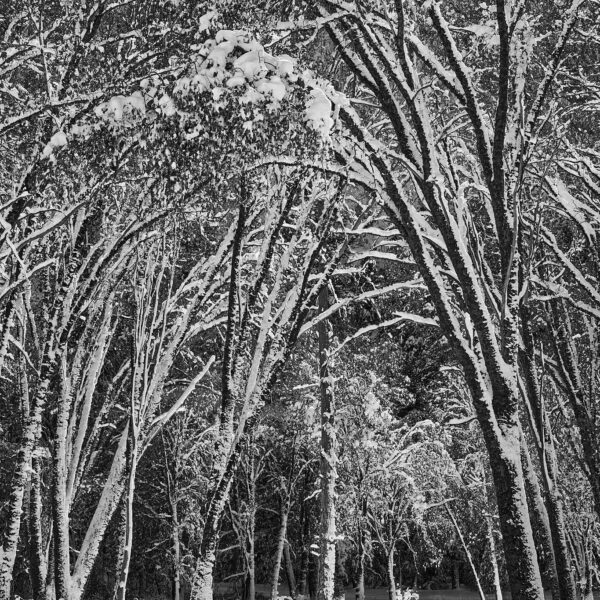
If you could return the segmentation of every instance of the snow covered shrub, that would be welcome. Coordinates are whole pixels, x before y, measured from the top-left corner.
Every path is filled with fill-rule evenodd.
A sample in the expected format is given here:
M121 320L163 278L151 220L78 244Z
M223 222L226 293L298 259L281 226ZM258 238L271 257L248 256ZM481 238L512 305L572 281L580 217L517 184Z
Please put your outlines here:
M419 600L419 594L415 591L410 588L407 588L403 590L400 590L400 584L397 584L398 589L397 594L397 600Z

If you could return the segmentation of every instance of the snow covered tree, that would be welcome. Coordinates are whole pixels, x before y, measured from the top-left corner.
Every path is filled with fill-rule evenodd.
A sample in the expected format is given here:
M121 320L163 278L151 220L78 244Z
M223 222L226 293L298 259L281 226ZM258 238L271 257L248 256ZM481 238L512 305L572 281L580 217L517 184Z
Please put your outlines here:
M523 4L498 1L492 14L486 8L470 11L458 4L433 1L421 3L342 3L322 1L314 25L326 29L354 82L354 106L339 104L340 131L334 146L338 159L364 187L377 193L390 219L405 238L429 292L441 326L460 361L468 383L489 454L496 491L507 566L514 598L542 598L542 588L528 513L520 455L521 436L519 379L527 377L527 366L520 368L524 353L520 350L522 330L527 327L527 275L529 230L522 223L535 212L538 175L536 159L544 150L542 117L577 20L593 15L580 1L571 4L557 29L545 19L536 22ZM555 532L563 532L553 539L562 597L574 598L559 500L550 496ZM547 61L549 67L542 77L535 73L535 60ZM537 40L550 35L553 43L542 45ZM527 390L530 401L534 390L531 384Z

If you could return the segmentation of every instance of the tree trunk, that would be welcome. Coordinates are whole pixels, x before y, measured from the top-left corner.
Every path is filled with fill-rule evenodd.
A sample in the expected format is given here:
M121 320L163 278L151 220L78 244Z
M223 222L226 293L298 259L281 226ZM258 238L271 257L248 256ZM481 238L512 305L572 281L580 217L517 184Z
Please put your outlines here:
M137 442L138 430L132 415L131 420L130 461L130 465L127 482L125 516L125 535L122 561L117 588L116 600L125 600L127 589L127 583L129 575L133 542L133 507L135 488L135 483L138 459L138 446Z
M346 575L344 561L345 563L345 548L343 545L343 540L338 540L336 544L336 563L334 589L334 600L344 600L345 596L345 583Z
M71 579L72 589L71 600L80 600L97 556L99 548L107 528L121 499L125 485L125 477L127 449L127 442L129 435L129 425L127 425L121 435L119 443L114 455L109 474L96 508L86 532L85 537L80 549Z
M248 519L247 542L247 552L246 550L248 572L247 577L247 600L255 600L256 596L256 567L255 544L256 513L257 509L256 498L256 484L257 478L255 460L255 453L251 447L250 452L251 469L249 475L250 479L248 492L249 496L248 501ZM253 435L250 439L250 444L253 444Z
M484 591L483 591L480 580L473 561L471 553L462 534L461 530L452 511L447 502L444 505L446 511L452 522L467 558L470 567L473 574L479 595L480 600L486 600Z
M336 525L335 498L337 449L336 444L335 405L333 387L333 380L330 374L329 354L330 340L328 322L324 319L318 323L319 351L319 365L321 408L321 458L320 463L321 513L320 550L318 596L319 600L333 600L334 596L336 553ZM319 312L323 313L329 307L328 296L328 288L324 285L319 294Z
M256 596L256 569L254 551L254 540L249 541L249 554L247 584L247 600L255 600Z
M116 556L116 560L114 560L114 577L111 577L113 591L112 596L112 600L116 600L119 594L120 573L122 573L125 556L125 552L127 535L127 505L126 494L124 494L122 505L119 510L117 515L118 523L118 532L116 538L116 543L117 549Z
M520 361L523 366L524 377L527 390L525 401L530 403L528 412L530 424L537 441L537 447L540 463L542 467L542 479L546 496L546 503L559 591L561 600L576 600L576 590L570 566L570 560L566 537L562 501L558 487L559 475L553 435L550 422L543 401L534 362L535 352L535 346L530 324L531 318L528 307L523 307L521 319L525 352L520 353Z
M224 513L233 477L240 460L241 440L239 440L230 457L223 473L210 500L203 529L201 546L192 581L190 600L213 600L213 572L216 560L216 553L219 536L220 521ZM247 427L253 427L248 422Z
M597 431L585 396L584 387L580 372L570 324L569 310L561 299L550 303L551 313L553 321L553 340L555 350L565 383L568 398L573 412L583 451L583 458L587 467L585 473L589 481L593 497L596 514L600 517L600 448L597 442Z
M318 580L319 572L319 565L317 560L315 556L311 553L309 557L309 561L307 579L308 590L309 594L310 600L317 600L319 592L319 584Z
M560 600L560 593L553 546L547 510L543 500L537 476L534 469L526 442L523 439L522 448L522 453L523 469L528 497L529 510L532 516L531 520L534 526L534 536L536 543L542 550L546 559L546 568L551 584L552 600ZM539 568L543 569L542 564Z
M278 596L278 592L279 578L287 532L288 510L287 502L284 503L282 503L282 509L280 526L278 536L276 551L274 559L274 565L272 573L271 588L271 600L277 600Z
M216 560L216 550L207 549L203 553L202 557L198 559L195 570L190 599L193 600L213 600L213 571Z
M31 414L25 423L21 444L18 452L11 484L11 488L0 555L0 600L11 600L11 585L19 540L24 497L30 471L32 454L40 434L43 411L49 390L48 366L41 375L45 375L35 396Z
M190 600L213 600L213 571L216 560L220 523L225 509L233 477L239 463L241 437L233 448L234 428L233 424L236 401L234 390L233 371L235 364L235 331L238 320L238 280L247 207L241 201L232 250L231 267L228 296L227 323L221 377L221 402L219 420L219 430L214 450L212 472L212 489L203 530L200 550L192 580ZM250 428L248 422L245 427Z
M0 554L0 600L9 600L11 584L19 539L24 497L31 467L32 455L41 435L42 419L45 407L53 392L52 386L66 343L65 328L59 325L64 317L65 299L69 290L69 285L76 266L68 260L69 272L63 281L59 293L54 297L52 315L47 324L49 333L43 347L38 386L23 430L22 439L14 469L6 521L3 529L2 550ZM69 572L63 569L68 566L68 538L65 542L65 527L63 522L60 528L60 538L56 543L61 549L60 557L55 563L65 575L61 576L56 592L67 592ZM54 523L56 518L63 519L68 515L65 499L53 495ZM60 427L61 415L58 418Z
M359 547L358 551L357 570L356 574L355 593L355 600L365 600L365 553L362 544Z
M29 531L30 535L29 546L30 574L34 600L46 600L46 587L47 567L43 541L42 528L42 501L40 475L41 469L40 460L38 456L34 454L32 461L31 486L31 493L29 516Z
M288 585L289 592L292 599L296 600L298 595L295 577L293 564L290 551L290 546L288 540L286 539L284 547L284 560L286 572L286 577Z
M499 62L499 81L493 138L488 137L487 125L483 124L475 91L449 26L443 16L438 2L423 2L423 9L437 34L436 42L443 48L443 62L448 58L450 73L461 82L457 86L470 97L465 102L476 141L476 159L489 193L488 207L497 235L499 260L487 261L482 252L469 248L446 199L454 194L456 186L439 183L449 171L440 167L452 159L438 155L432 116L425 101L417 101L413 95L418 82L404 41L404 2L396 2L398 32L394 50L381 49L381 41L359 12L352 21L338 20L331 2L319 1L320 15L328 20L327 29L348 68L371 89L387 116L401 154L419 168L409 167L423 203L430 211L431 226L444 242L443 266L430 248L425 228L395 164L379 150L381 141L353 110L342 107L339 114L348 132L369 156L370 164L380 178L386 211L408 244L429 293L442 329L458 356L471 390L490 460L495 485L504 548L513 600L543 600L544 595L528 513L519 454L518 405L516 354L519 345L518 314L520 283L518 276L520 261L517 241L519 234L519 194L513 194L520 161L506 159L514 148L507 136L509 98L513 84L510 30L503 1L498 0ZM490 308L486 277L503 282L501 317L498 322ZM469 315L477 339L463 334L459 311ZM403 96L410 109L408 119L399 100ZM446 266L451 266L454 281L448 285ZM461 294L449 291L456 285Z
M389 600L396 600L396 585L394 571L395 562L394 561L395 549L393 545L387 555L387 569L386 573L388 582L388 596Z
M502 595L499 570L496 552L496 546L493 527L493 519L492 515L488 513L486 516L487 532L490 551L490 559L492 566L494 591L495 595L495 600L502 600Z
M172 509L172 527L173 549L173 600L180 600L181 590L181 576L180 572L181 562L181 546L179 536L179 526L177 506L177 503L174 499L171 503Z
M301 499L300 520L300 526L302 538L302 551L299 572L298 593L299 599L304 600L309 592L308 587L308 578L310 558L310 516L307 509L305 497L308 486L308 471L305 477L303 498Z
M0 376L4 370L4 364L8 351L10 336L16 310L17 303L13 298L9 298L8 302L4 310L2 325L0 331ZM16 275L18 275L21 271L19 266Z
M499 432L499 427L486 418L479 418L488 451L496 494L505 557L511 592L513 600L544 600L544 595L527 504L522 467L520 458L521 434L517 416L513 414L511 425L505 424Z
M460 561L455 557L452 561L452 589L460 589Z
M387 213L404 234L430 294L443 330L460 359L471 394L490 460L495 487L504 549L513 600L543 600L544 596L527 508L520 456L520 434L518 416L519 399L516 387L516 371L514 352L499 348L497 335L487 310L483 293L472 270L472 266L453 230L447 230L444 238L449 247L450 260L463 281L461 285L466 306L478 335L481 361L476 354L466 350L463 337L456 324L456 319L440 274L433 262L412 211L395 178L390 166L382 156L373 151L372 160L382 175L390 201L395 207ZM349 130L360 139L365 139L359 126L348 118ZM516 344L514 327L509 336L511 349ZM438 215L443 223L445 217Z
M46 600L46 587L47 565L44 550L42 527L42 518L43 502L41 486L41 461L38 453L34 451L32 457L29 489L27 532L30 582L33 596L36 600ZM23 422L27 421L31 410L26 360L21 352L19 363L19 384L21 392L21 411ZM24 324L26 317L23 313L18 325L20 342L22 349L26 344L26 333ZM25 302L21 294L18 304L19 310L23 310ZM0 374L3 368L0 363Z
M71 590L70 580L71 574L70 562L69 503L67 496L67 463L66 458L69 416L71 407L71 396L70 383L67 378L66 356L62 354L61 361L59 405L54 444L52 498L54 541L54 574L55 596L56 600L70 600Z
M556 489L557 475L556 470L553 468L554 474L551 481L547 482L550 489L547 498L547 507L552 545L554 550L554 555L556 570L558 578L558 587L561 600L576 600L576 591L572 573L570 566L570 562L565 533L564 517L561 500L558 496L558 490Z
M367 515L368 507L366 496L360 499L360 514L358 518L357 553L357 567L355 591L355 600L365 600L365 563L367 551L367 529L365 526L365 520ZM359 497L363 495L362 488L362 479L359 489Z

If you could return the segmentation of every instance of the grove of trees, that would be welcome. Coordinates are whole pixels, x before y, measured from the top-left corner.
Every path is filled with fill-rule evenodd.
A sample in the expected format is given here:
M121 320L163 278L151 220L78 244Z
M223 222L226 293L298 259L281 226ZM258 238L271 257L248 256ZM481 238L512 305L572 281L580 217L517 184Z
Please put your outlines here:
M164 599L338 600L348 594L369 600L383 587L390 600L415 600L422 590L460 588L481 598L588 600L600 586L600 76L600 3L596 0L312 0L4 0L0 13L0 600Z

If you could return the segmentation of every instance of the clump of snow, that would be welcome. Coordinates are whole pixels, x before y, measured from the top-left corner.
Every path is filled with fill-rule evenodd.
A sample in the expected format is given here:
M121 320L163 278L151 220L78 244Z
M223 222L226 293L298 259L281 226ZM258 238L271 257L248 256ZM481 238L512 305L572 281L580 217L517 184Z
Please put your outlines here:
M243 76L239 75L240 76L235 76L230 78L226 83L226 86L230 88L243 86L246 84L246 80Z
M176 109L172 99L168 95L164 94L158 101L158 106L163 115L168 117L173 115L176 113Z
M275 100L280 101L285 97L286 91L285 85L279 76L275 75L267 79L263 79L256 84L256 90L260 93L272 96Z
M331 117L332 111L332 103L326 95L321 89L316 88L311 91L309 100L306 105L306 120L311 127L320 132L323 137L328 136L334 124L333 118Z
M243 43L247 44L251 43L251 34L246 31L242 30L221 30L216 34L215 39L216 43L220 44L224 42L231 42L236 44Z
M483 23L464 26L463 29L474 34L478 41L482 42L486 47L491 48L500 44L500 38L496 30L494 19Z
M347 99L329 84L319 80L308 70L300 76L296 73L296 61L289 55L276 56L269 53L249 32L242 30L222 30L204 42L192 47L195 54L191 59L189 68L179 72L171 88L167 91L166 82L155 76L140 81L140 90L128 95L116 95L95 108L96 116L113 128L131 127L144 115L148 120L159 115L170 117L178 113L177 99L193 94L210 92L212 96L212 107L217 110L223 106L224 96L229 90L235 90L239 105L265 105L268 110L277 110L294 85L309 92L305 110L305 119L309 127L320 133L323 139L328 139L335 124L340 106L347 105ZM216 13L209 12L201 18L200 31L208 30L216 17ZM250 130L259 117L256 113L255 118L245 121L244 127Z
M268 53L265 49L249 32L241 30L222 30L198 48L198 58L190 71L182 75L176 83L173 94L183 96L191 92L200 93L218 88L239 89L243 91L240 97L240 104L252 104L267 101L271 102L270 107L275 109L288 93L288 86L297 81L294 59L288 55L275 56Z
M263 95L258 91L255 88L249 87L245 92L240 98L240 104L253 104L257 103L263 99Z
M328 139L338 116L340 107L349 106L349 101L343 93L336 91L330 83L326 83L314 77L311 71L305 71L302 75L302 79L305 85L311 90L310 95L305 108L305 115L309 126L319 132L324 139Z
M277 71L280 77L290 77L294 75L295 62L293 58L288 55L282 55L277 58Z
M268 72L266 57L263 50L259 48L247 52L234 60L233 65L234 72L239 71L247 80L260 79L264 77Z
M130 126L134 124L139 116L143 116L146 112L146 106L144 97L141 91L136 91L129 96L117 95L111 98L106 102L99 104L95 109L95 115L106 121L124 126Z
M203 32L209 29L212 23L217 15L216 11L212 10L213 11L209 11L200 18L199 22L199 26L198 28L199 32Z
M68 142L65 132L61 130L54 134L50 139L48 143L45 147L42 152L42 156L45 158L49 158L53 153L55 149L65 146Z
M146 109L145 102L143 95L140 91L136 91L127 98L127 103L129 107L132 111L136 111L140 114L144 114Z

